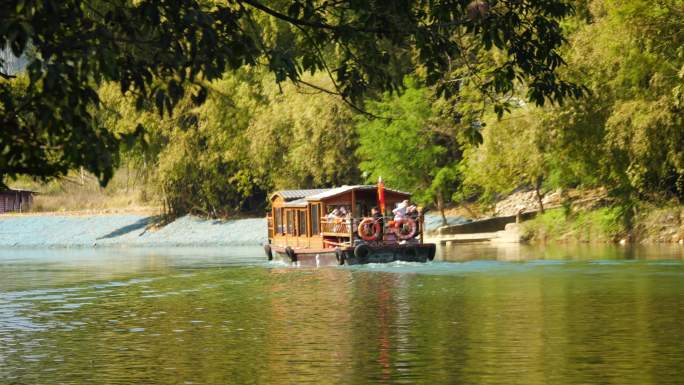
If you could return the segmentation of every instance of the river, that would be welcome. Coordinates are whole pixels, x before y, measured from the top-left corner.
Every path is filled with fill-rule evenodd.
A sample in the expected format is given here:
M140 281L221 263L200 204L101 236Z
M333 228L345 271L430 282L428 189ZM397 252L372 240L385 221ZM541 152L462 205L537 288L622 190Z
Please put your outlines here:
M684 247L621 248L613 246L545 249L522 247L459 247L439 250L438 261L425 264L401 263L352 267L298 268L265 261L260 247L198 249L36 249L0 251L0 384L624 384L681 384L684 377Z

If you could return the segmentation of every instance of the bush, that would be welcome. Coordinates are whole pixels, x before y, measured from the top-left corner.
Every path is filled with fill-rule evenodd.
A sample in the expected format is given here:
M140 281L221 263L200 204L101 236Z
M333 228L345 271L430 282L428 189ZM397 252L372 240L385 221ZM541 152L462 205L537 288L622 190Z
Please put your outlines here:
M624 236L627 232L625 207L617 205L597 209L573 212L564 208L550 210L523 224L525 239L536 241L554 241L587 242L593 241L606 242L613 242Z

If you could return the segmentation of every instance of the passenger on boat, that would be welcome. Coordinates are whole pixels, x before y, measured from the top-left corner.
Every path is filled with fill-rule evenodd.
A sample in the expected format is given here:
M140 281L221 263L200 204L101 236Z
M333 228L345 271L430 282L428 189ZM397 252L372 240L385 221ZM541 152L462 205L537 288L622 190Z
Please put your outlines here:
M340 231L345 233L349 231L349 226L351 226L351 217L352 219L351 213L345 206L341 206L340 209L340 222L344 224L341 226Z
M342 206L332 209L326 217L327 218L327 222L332 224L332 231L337 233L342 232L342 221L344 208Z
M407 207L407 211L406 215L410 218L415 220L419 217L420 213L420 212L419 208L415 205L411 205Z
M377 207L372 207L371 210L371 217L375 219L376 222L380 224L380 233L382 238L382 234L384 226L384 219L381 212L380 211Z
M380 211L377 207L372 207L371 210L371 217L377 219L380 223L383 219L383 217Z
M394 226L398 226L405 222L406 218L410 218L417 217L418 211L416 206L410 204L408 200L403 200L405 201L400 202L395 209L392 210L395 215L393 223Z
M330 210L327 216L327 219L334 219L339 218L340 214L338 208L333 208L335 209Z
M405 219L407 213L407 209L409 205L409 201L407 200L401 201L403 202L398 203L396 208L392 210L395 216L394 219L395 223L399 223Z

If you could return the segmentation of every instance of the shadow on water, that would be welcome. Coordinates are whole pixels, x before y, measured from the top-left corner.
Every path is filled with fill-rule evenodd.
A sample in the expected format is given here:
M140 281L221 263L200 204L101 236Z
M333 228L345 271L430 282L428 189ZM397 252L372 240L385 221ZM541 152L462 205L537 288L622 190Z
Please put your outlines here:
M120 228L98 238L97 240L105 239L118 237L144 228L155 219L151 217L146 217L139 220L134 223Z

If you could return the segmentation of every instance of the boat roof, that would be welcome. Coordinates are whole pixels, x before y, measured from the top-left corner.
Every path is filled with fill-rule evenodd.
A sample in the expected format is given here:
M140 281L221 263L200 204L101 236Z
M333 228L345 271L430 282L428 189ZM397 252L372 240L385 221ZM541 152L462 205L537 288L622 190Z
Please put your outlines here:
M276 192L271 195L271 200L275 195L279 195L286 201L296 200L304 198L308 196L313 195L324 192L330 190L328 187L323 189L310 189L288 190L281 190Z
M306 207L308 203L309 202L305 199L296 199L298 200L290 201L289 201L284 204L283 203L283 207Z
M322 189L294 190L283 190L275 192L271 196L271 200L275 195L279 195L287 202L284 207L302 207L306 205L308 201L317 201L329 198L354 190L373 190L378 189L376 185L347 185L339 187ZM387 191L410 196L410 193L398 190L387 188L384 189Z

